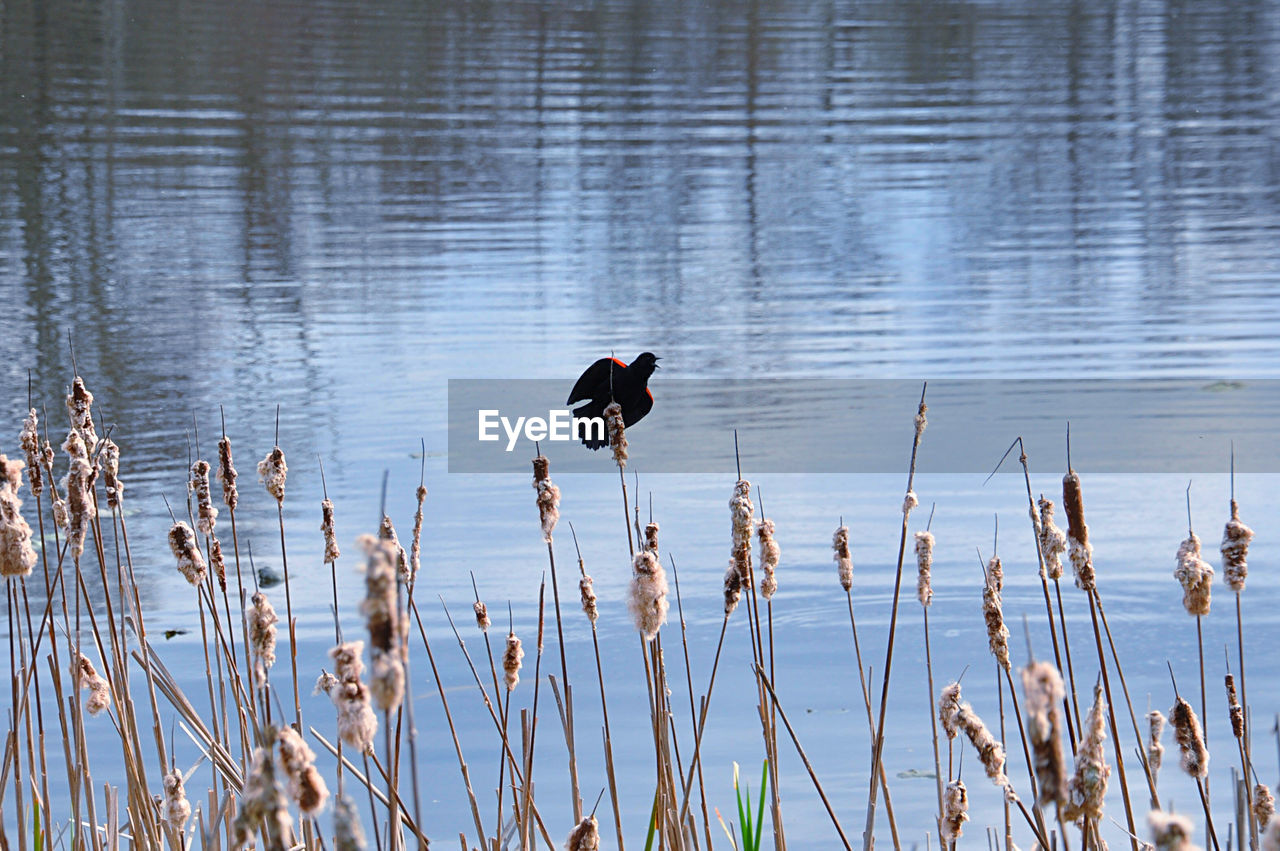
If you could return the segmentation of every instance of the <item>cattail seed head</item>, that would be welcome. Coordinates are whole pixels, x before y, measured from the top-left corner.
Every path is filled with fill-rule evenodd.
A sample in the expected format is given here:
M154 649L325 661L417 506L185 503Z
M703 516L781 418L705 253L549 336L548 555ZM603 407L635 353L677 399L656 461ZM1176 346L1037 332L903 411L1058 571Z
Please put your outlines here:
M915 431L914 438L917 443L922 436L927 426L927 421L926 414L929 407L922 400L918 406L918 411L914 419L914 429Z
M597 818L593 815L586 815L571 832L565 844L565 851L599 851L600 845L600 839Z
M33 495L38 496L42 493L44 484L41 466L41 456L38 426L38 416L36 408L31 408L28 415L24 420L22 429L20 433L20 444L25 456L29 486Z
M32 532L28 522L21 513L22 501L17 494L24 462L17 459L10 460L0 453L0 577L26 576L31 573L38 558L32 543Z
M478 627L482 632L486 632L491 625L491 621L487 611L487 605L482 601L477 600L473 605L476 623Z
M1192 532L1180 545L1177 554L1174 576L1181 583L1184 593L1183 601L1184 607L1189 614L1197 616L1206 615L1210 613L1212 582L1214 571L1211 565L1201 557L1201 540Z
M77 431L72 430L63 446L69 457L69 469L61 484L67 495L68 535L68 548L74 560L82 555L92 520L97 514L93 493L97 472L91 461L85 442Z
M644 531L645 543L645 549L658 557L659 551L659 523L652 521L646 524Z
M1147 819L1155 849L1159 851L1197 851L1197 846L1192 844L1191 839L1194 829L1192 822L1184 816L1153 810L1148 815Z
M904 498L902 509L903 515L907 515L915 508L920 504L917 496L913 491L907 491Z
M354 641L337 645L328 652L335 666L331 681L323 676L317 684L317 688L325 688L338 711L338 732L343 741L361 753L372 753L374 736L377 730L377 720L370 705L369 691L360 679L364 669L362 658L364 641Z
M347 796L340 795L335 798L334 821L334 845L335 851L365 851L366 841L360 821L359 815L351 798Z
M1105 724L1106 702L1103 696L1101 684L1094 686L1094 701L1084 723L1084 730L1077 750L1074 773L1068 784L1067 799L1063 814L1066 819L1072 821L1082 818L1097 820L1101 818L1108 780L1112 769L1105 762L1104 742L1106 737Z
M118 478L119 470L120 450L117 444L108 437L104 437L102 441L103 450L102 455L102 466L106 496L109 508L116 509L120 507L124 489L124 485Z
M853 568L849 543L849 528L842 524L834 533L832 546L834 555L833 557L837 564L839 580L842 587L846 592L851 592L853 577Z
M73 381L71 392L66 396L66 405L73 429L84 442L90 453L95 449L98 441L91 410L94 399L93 394L88 391L82 379L77 375Z
M1037 531L1043 563L1042 577L1051 580L1059 580L1063 573L1062 555L1067 551L1067 535L1054 523L1054 503L1050 500L1040 497L1037 503L1039 511L1039 521Z
M1261 838L1260 845L1261 851L1280 851L1280 819L1273 818L1269 823L1264 833Z
M949 782L946 786L944 796L944 810L941 828L942 838L950 843L962 836L964 823L969 820L968 811L969 806L967 790L963 782L959 779Z
M283 502L288 469L284 453L277 444L257 465L259 478L267 490L276 500L278 504Z
M1267 784L1257 783L1254 788L1252 812L1260 828L1267 828L1275 813L1275 799Z
M390 516L384 515L380 524L378 535L378 540L386 543L390 548L389 553L394 566L395 574L408 585L414 578L410 572L408 557L400 543ZM368 555L369 547L366 541L365 548Z
M775 523L769 519L762 519L757 527L761 553L760 557L763 576L760 585L760 594L764 599L770 600L777 591L776 570L780 560L780 548L775 538Z
M324 537L325 545L323 561L331 564L337 561L341 554L336 535L334 506L331 500L324 498L321 505L322 511L322 524L320 528Z
M1175 731L1175 738L1181 751L1181 766L1188 775L1202 779L1207 776L1209 756L1205 743L1201 724L1190 703L1178 696L1175 703L1169 714L1169 720Z
M1156 777L1161 766L1165 749L1161 741L1162 734L1167 720L1163 713L1158 710L1152 710L1147 713L1146 718L1148 722L1148 733L1146 747L1147 760L1152 779Z
M1063 478L1063 504L1068 520L1067 539L1069 547L1069 556L1074 572L1077 587L1091 593L1096 587L1096 578L1092 560L1092 546L1088 538L1088 528L1084 521L1083 503L1080 477L1074 470L1070 470Z
M79 654L79 688L90 692L84 708L92 715L96 715L111 706L111 693L109 683L97 672L92 663L85 655Z
M1004 623L1001 591L1003 584L1003 569L999 558L992 556L987 565L987 574L983 594L983 611L989 639L989 648L999 664L1006 672L1011 669L1008 645L1009 631Z
M539 512L544 541L548 543L552 542L552 533L559 519L559 508L561 496L560 489L549 479L549 461L545 456L539 455L533 459L534 477L533 486L537 494L536 501Z
M1245 721L1243 708L1239 703L1234 676L1229 672L1225 676L1225 684L1228 700L1229 716L1233 734L1238 739L1243 739Z
M240 809L232 825L233 841L236 848L246 848L253 844L255 832L265 828L269 841L269 847L275 851L287 848L291 846L292 823L284 790L276 777L275 768L269 750L259 747L253 751L252 764L241 794Z
M164 795L162 815L165 821L171 829L179 833L184 831L185 825L191 814L191 807L186 797L182 773L176 769L164 775L163 782Z
M921 604L926 607L931 605L933 594L931 586L931 571L935 541L934 535L928 531L916 531L914 535L918 573L917 580L917 597Z
M1032 744L1035 773L1038 783L1038 803L1043 806L1050 803L1061 804L1066 802L1067 782L1065 759L1062 744L1060 706L1065 694L1063 679L1057 668L1048 662L1030 662L1021 672L1026 701L1025 707L1028 715L1028 730Z
M510 692L514 690L520 681L520 672L524 655L521 641L513 632L509 632L502 664L505 674L504 679L507 691Z
M625 468L628 458L628 444L625 434L625 426L621 406L616 402L611 402L603 411L614 461L620 469Z
M597 605L597 597L593 589L593 580L591 576L584 574L579 583L582 609L589 619L592 624L595 624L599 615Z
M754 514L754 507L749 496L751 484L745 480L740 480L735 483L733 494L729 502L731 513L731 557L743 585L749 588L752 581L751 556L751 536Z
M207 569L205 560L198 547L194 530L184 521L177 521L171 528L168 534L168 539L171 550L177 561L177 568L192 586L197 586L204 581Z
M325 781L314 765L316 754L293 727L287 726L280 729L277 738L279 765L288 782L288 792L303 813L314 814L322 808L329 794Z
M219 585L220 590L224 592L227 590L225 560L220 542L217 538L210 539L210 554L209 561Z
M391 711L398 707L403 699L404 677L401 642L402 632L397 592L395 565L403 551L393 540L383 540L371 547L366 565L366 596L361 606L370 638L371 662L370 691L380 710ZM384 526L390 523L384 517Z
M1223 559L1224 579L1232 591L1243 592L1247 575L1247 556L1249 544L1254 536L1253 531L1240 521L1238 503L1233 498L1230 502L1231 516L1225 527L1220 549Z
M666 621L669 607L667 582L664 569L660 561L649 550L643 550L636 554L633 564L633 574L628 603L637 628L646 641L651 641Z
M213 536L219 510L212 504L209 475L211 467L205 460L198 460L192 465L190 482L191 490L196 495L197 505L196 529L203 535Z
M409 568L410 581L416 582L416 578L421 566L421 540L424 518L423 508L427 492L425 486L420 485L415 492L417 503L411 540Z
M219 466L217 477L222 487L223 499L230 511L234 512L238 504L237 472L233 463L230 437L223 436L218 443L219 455Z
M742 581L736 565L731 558L726 572L723 585L724 611L726 617L735 610L741 597Z
M945 686L941 693L938 706L938 716L948 740L954 740L959 732L958 714L961 700L961 687L957 681Z
M961 701L955 714L955 723L966 735L978 753L979 758L989 779L997 786L1005 790L1007 795L1011 792L1010 784L1004 771L1005 753L1003 745L996 739L968 702Z
M70 525L70 518L66 501L57 496L55 491L55 497L52 504L52 508L55 525L60 529L64 531L68 530Z
M259 687L267 684L267 675L269 668L273 666L276 660L277 624L280 619L265 594L260 591L252 595L250 608L247 614L249 643L253 662L253 672L254 684Z

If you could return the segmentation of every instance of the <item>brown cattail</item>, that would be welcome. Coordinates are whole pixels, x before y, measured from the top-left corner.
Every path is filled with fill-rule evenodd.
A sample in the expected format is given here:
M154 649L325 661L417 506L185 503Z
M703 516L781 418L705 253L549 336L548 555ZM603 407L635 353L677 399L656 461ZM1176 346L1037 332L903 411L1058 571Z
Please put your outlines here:
M1195 778L1206 778L1208 771L1209 755L1205 744L1202 727L1190 703L1179 696L1169 714L1169 720L1174 728L1176 740L1181 752L1181 766L1186 773Z
M999 558L992 556L987 565L987 571L983 594L983 611L989 639L989 648L999 664L1006 672L1011 669L1008 645L1009 631L1004 623L1001 591L1003 584L1003 569Z
M84 708L92 715L96 715L111 706L111 696L110 687L106 679L98 674L90 660L81 653L79 659L79 688L90 692Z
M928 407L922 399L919 405L917 414L914 418L914 440L918 443L922 436L927 426L927 420L926 415Z
M1067 535L1054 523L1054 503L1042 496L1037 503L1039 510L1039 521L1037 525L1037 531L1043 563L1042 578L1057 580L1061 578L1063 571L1062 556L1067 550Z
M549 479L549 461L545 456L539 455L533 459L534 478L533 485L536 492L536 502L539 512L544 541L548 543L552 542L552 533L559 519L560 489Z
M1233 591L1240 592L1244 590L1247 573L1247 556L1249 544L1254 536L1253 531L1239 520L1239 504L1232 498L1230 504L1230 518L1225 527L1220 549L1223 560L1224 578L1227 584Z
M759 540L761 553L760 558L763 575L760 585L760 594L764 599L770 600L777 591L776 570L780 560L780 548L775 538L775 525L773 521L768 519L762 519L756 528Z
M1181 583L1184 592L1183 603L1187 612L1192 615L1201 616L1209 614L1211 602L1212 579L1214 574L1212 566L1201 557L1201 540L1192 532L1180 545L1177 554L1174 576Z
M102 457L102 468L108 507L115 510L120 507L124 489L124 485L119 479L119 469L120 451L118 445L108 437L104 437L101 443L103 448Z
M1161 741L1162 735L1167 719L1159 710L1150 710L1146 716L1148 723L1148 734L1146 748L1147 761L1152 779L1154 780L1161 766L1165 749Z
M592 624L595 624L598 618L597 597L593 589L593 580L591 576L584 574L579 582L582 608Z
M1155 849L1159 851L1197 851L1197 847L1191 841L1194 827L1191 821L1183 816L1156 810L1150 812L1147 819Z
M850 592L852 587L853 571L849 542L849 528L842 524L834 533L832 546L834 554L833 558L837 562L839 580L842 587L846 592Z
M1084 514L1080 476L1072 469L1063 477L1063 505L1068 519L1067 540L1069 547L1069 556L1074 572L1077 587L1091 593L1096 587L1096 578L1092 560L1092 546L1088 538L1088 528L1084 521Z
M69 471L61 483L67 495L68 544L72 557L77 560L82 555L91 523L97 513L93 493L93 487L97 472L90 459L86 444L74 429L62 446L69 456Z
M73 381L71 393L66 396L66 405L73 429L85 443L88 452L92 453L96 447L98 440L91 412L94 396L87 389L82 379L77 375Z
M272 851L283 851L291 845L292 823L284 790L276 777L274 765L269 750L260 747L253 750L252 764L241 794L240 809L232 825L233 839L235 848L246 848L253 844L255 832L264 828L269 839L268 848Z
M1243 739L1245 719L1243 707L1239 704L1234 675L1228 672L1225 676L1225 686L1228 700L1229 716L1233 735L1238 739Z
M417 503L411 540L411 545L409 563L410 580L415 581L421 566L421 540L424 517L424 504L427 493L425 486L420 485L416 490L415 494Z
M669 605L667 597L668 585L662 564L653 553L647 550L643 550L636 554L633 563L633 574L628 603L637 628L646 641L651 641L666 621Z
M519 682L524 653L521 641L513 632L509 632L502 664L505 673L504 680L508 692L514 691Z
M206 575L207 565L197 545L195 532L186 522L178 521L171 528L168 534L170 548L177 561L177 568L191 585L197 586L203 582Z
M316 754L293 727L287 726L279 730L277 741L280 768L288 780L288 792L303 813L314 814L322 808L329 794L325 781L314 765Z
M941 693L938 706L938 717L948 739L954 740L959 730L958 716L961 698L961 687L957 681L945 686Z
M398 538L395 528L390 517L384 515L380 524L378 535L378 540L385 542L390 546L390 555L393 561L395 572L407 585L414 578L410 572L408 557ZM363 539L366 553L370 552L370 543L367 539Z
M335 851L363 851L366 847L366 841L360 821L359 815L351 798L347 796L340 795L335 798L334 819L334 845Z
M334 505L327 497L322 500L322 524L320 528L324 537L325 545L323 561L330 564L336 562L341 554L336 535Z
M163 804L163 818L170 828L180 834L184 831L185 825L191 814L191 807L185 795L184 780L182 773L176 769L164 775L163 782L164 795Z
M482 632L486 632L491 625L491 621L487 611L487 607L484 602L477 600L473 606L477 626Z
M645 525L644 531L645 545L645 549L652 553L655 557L659 557L659 525L656 521L651 521Z
M1267 828L1275 813L1275 799L1269 787L1262 783L1257 783L1254 788L1252 812L1260 828Z
M217 538L210 539L210 554L209 561L219 585L220 590L224 592L227 590L225 560L220 542Z
M52 508L55 525L60 529L65 531L69 529L70 525L70 518L66 501L58 496L55 490Z
M1047 662L1031 662L1020 671L1027 701L1025 705L1028 717L1028 728L1033 750L1033 757L1039 795L1037 802L1041 805L1065 803L1067 787L1065 759L1062 744L1060 706L1065 694L1063 679L1055 666Z
M733 494L729 502L731 513L731 558L743 585L749 587L752 581L751 560L751 533L753 524L754 506L749 497L751 484L745 480L740 480L735 483Z
M276 661L277 625L279 618L272 605L264 594L260 591L252 595L250 608L247 614L249 644L253 661L253 676L255 685L264 686L267 682L267 673Z
M944 809L941 830L942 838L948 842L953 842L962 836L964 823L969 820L968 811L969 804L967 790L963 782L958 779L949 782L946 786L944 797Z
M565 844L565 851L600 851L600 838L597 818L593 815L587 815L571 832Z
M1012 791L1007 777L1004 772L1005 752L1003 745L996 739L968 702L961 701L955 714L955 722L960 730L964 732L978 753L979 758L989 779L997 786L1005 790L1008 796Z
M42 493L44 484L41 466L41 455L38 428L38 415L35 408L31 408L20 433L20 443L25 456L28 479L30 488L33 495L38 496Z
M726 617L734 611L741 597L742 581L736 566L731 559L725 574L723 586L724 610Z
M918 569L917 584L917 597L921 604L926 607L931 605L933 594L931 584L931 571L935 541L934 535L928 531L918 531L914 533L915 543L915 551Z
M218 512L212 501L209 476L210 466L205 460L197 460L191 467L190 487L196 497L197 505L196 528L202 534L206 536L213 536Z
M364 647L364 641L354 641L337 645L328 652L334 662L335 670L331 679L323 677L316 685L327 692L338 711L338 732L342 740L362 753L372 753L374 736L377 730L377 720L370 706L369 691L360 679L364 669L361 659Z
M625 426L621 406L616 402L612 402L603 410L609 437L609 441L615 463L621 468L625 468L628 458L628 444L625 434Z
M1101 819L1108 780L1112 769L1106 764L1104 751L1106 702L1100 684L1095 684L1093 704L1085 720L1083 733L1077 750L1074 773L1068 784L1066 805L1063 810L1064 817L1070 821L1083 818L1095 821Z
M29 576L38 558L31 540L31 527L21 513L22 500L18 496L24 462L17 459L10 460L0 453L0 577Z
M281 504L284 498L288 467L282 450L277 444L257 465L259 478L269 493Z
M219 453L219 466L217 477L222 487L223 499L230 511L234 512L238 504L237 472L233 463L230 437L223 436L218 443Z
M400 705L404 692L404 674L401 643L401 630L395 567L398 555L404 551L392 539L379 542L369 547L369 556L366 565L366 596L360 608L365 615L370 639L371 661L370 691L379 708L385 711L392 711ZM385 517L383 525L390 525Z

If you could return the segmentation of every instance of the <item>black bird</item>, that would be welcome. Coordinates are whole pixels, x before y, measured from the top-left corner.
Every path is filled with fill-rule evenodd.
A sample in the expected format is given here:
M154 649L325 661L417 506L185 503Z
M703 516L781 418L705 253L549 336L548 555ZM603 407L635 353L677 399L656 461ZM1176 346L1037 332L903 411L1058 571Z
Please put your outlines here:
M587 400L587 403L573 410L573 416L582 418L603 417L604 410L613 400L621 405L624 425L628 428L640 420L653 408L653 396L646 383L657 367L658 357L648 351L637 356L630 365L612 357L601 358L591 365L576 382L566 404ZM594 450L609 445L608 434L600 439L588 429L584 429L581 438L582 444Z

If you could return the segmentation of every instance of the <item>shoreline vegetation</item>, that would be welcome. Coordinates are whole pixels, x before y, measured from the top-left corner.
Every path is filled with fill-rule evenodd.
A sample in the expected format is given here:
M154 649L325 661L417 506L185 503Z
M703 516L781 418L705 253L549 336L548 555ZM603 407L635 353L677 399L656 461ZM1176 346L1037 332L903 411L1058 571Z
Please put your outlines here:
M1132 848L1280 851L1274 797L1254 768L1242 604L1251 532L1232 493L1219 551L1225 590L1233 597L1236 646L1228 649L1224 693L1206 683L1203 619L1209 617L1215 572L1187 511L1187 536L1173 560L1199 657L1199 682L1170 682L1168 713L1135 711L1094 566L1081 477L1070 465L1070 432L1060 502L1034 491L1020 437L1008 449L1023 473L1029 526L997 533L990 553L979 553L982 608L993 667L935 679L929 628L936 538L912 487L927 424L926 387L903 433L912 437L884 652L859 640L851 533L841 517L831 538L835 577L846 596L857 688L869 738L865 801L832 800L787 713L801 698L775 687L774 594L786 575L778 529L740 468L731 489L722 621L710 670L692 666L677 563L627 487L628 444L617 404L604 410L632 567L627 599L645 677L653 774L616 777L595 590L570 523L576 566L557 547L561 494L539 449L532 461L535 511L547 552L534 632L516 635L513 613L491 612L472 576L474 627L443 609L457 646L432 646L417 590L424 532L425 452L407 549L390 516L356 539L357 557L342 554L339 515L322 480L319 529L333 592L334 644L324 659L299 659L291 594L284 505L289 467L279 439L257 464L259 483L276 502L284 590L262 588L237 529L240 482L226 425L207 461L195 435L185 505L170 505L169 549L195 600L208 688L185 692L154 643L133 571L134 550L161 542L131 540L124 510L127 471L109 428L99 435L90 390L76 374L60 417L30 407L15 455L0 455L0 573L4 577L11 698L0 779L0 844L23 851L133 848L404 849L459 842L463 849L787 848L778 766L803 766L787 782L811 785L830 821L828 847L935 847L945 851L986 841L1006 847L1106 849L1101 832L1119 825ZM755 794L740 788L737 826L710 804L702 757L730 619L746 620L763 769ZM437 689L469 807L467 832L448 837L423 822L412 691ZM889 697L895 690L920 693L918 722L934 759L936 811L931 825L901 824L883 758ZM1036 556L1050 645L1034 648L1027 630L1025 664L1016 667L1003 605L1002 551ZM1199 792L1198 807L1175 813L1159 795L1167 723L1179 753L1163 770L1186 773ZM570 683L563 624L584 617L591 627L593 680ZM337 572L358 566L365 580L361 634L343 636ZM1234 810L1212 812L1205 721L1219 712L1230 720L1231 740L1215 740L1214 783L1232 783ZM117 741L124 785L100 787L94 780L89 737ZM619 803L621 783L653 789L648 824L623 824ZM980 827L970 821L969 800L989 783L1003 802L1004 822ZM315 691L330 698L332 716L304 719L300 671L322 667ZM924 666L893 665L898 631L923 628ZM479 711L493 722L488 742L462 742L452 713ZM440 671L445 663L466 665L474 688L449 696ZM569 801L539 796L534 777L565 771ZM1082 594L1091 628L1068 631L1063 596ZM596 795L579 787L583 760L601 761L608 785ZM178 723L202 753L194 765L178 764L172 735ZM989 688L992 675L999 713L980 718L964 694ZM603 727L588 731L575 724L574 701L598 702ZM471 765L479 758L498 775L497 789L477 787ZM533 761L538 738L557 742ZM915 569L915 601L901 591Z

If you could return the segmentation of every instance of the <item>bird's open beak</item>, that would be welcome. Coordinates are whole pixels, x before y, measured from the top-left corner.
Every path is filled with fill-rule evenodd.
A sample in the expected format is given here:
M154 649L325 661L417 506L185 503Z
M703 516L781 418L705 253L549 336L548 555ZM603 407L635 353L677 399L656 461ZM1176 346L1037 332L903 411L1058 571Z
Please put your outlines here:
M657 361L661 360L661 358L657 357L655 357L655 369L659 369L662 368L658 365Z

